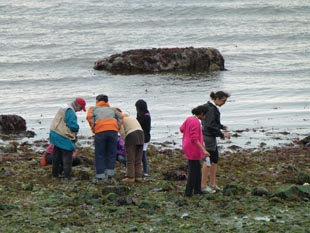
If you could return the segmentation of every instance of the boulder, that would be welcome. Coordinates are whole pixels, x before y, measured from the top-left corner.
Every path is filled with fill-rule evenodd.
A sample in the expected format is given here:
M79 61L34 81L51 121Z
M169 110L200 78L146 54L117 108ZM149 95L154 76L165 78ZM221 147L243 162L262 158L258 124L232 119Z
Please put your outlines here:
M310 175L304 172L300 172L297 177L297 184L301 185L305 183L310 183Z
M308 136L304 138L296 142L296 143L300 145L304 148L309 149L310 147L310 136Z
M0 132L10 133L11 132L26 131L26 121L21 117L17 115L0 115Z
M164 179L165 180L170 180L175 181L186 180L187 178L186 172L181 170L174 170L172 171L168 171L163 173Z
M223 195L226 196L231 196L242 195L246 193L246 188L241 185L234 182L227 184L223 189Z
M255 187L254 189L253 187L252 194L252 195L257 196L268 196L269 194L268 190L266 188L262 187Z
M185 48L164 48L142 49L130 50L117 54L115 54L101 60L96 61L94 67L95 70L105 70L115 74L119 73L128 74L148 73L171 72L184 72L188 73L203 72L220 71L225 70L224 63L224 58L218 50L214 48L200 48L189 47Z
M276 191L270 196L273 197L278 197L286 200L295 201L307 200L308 201L310 197L310 186L308 185L291 185L293 186L282 188L278 188L280 189Z

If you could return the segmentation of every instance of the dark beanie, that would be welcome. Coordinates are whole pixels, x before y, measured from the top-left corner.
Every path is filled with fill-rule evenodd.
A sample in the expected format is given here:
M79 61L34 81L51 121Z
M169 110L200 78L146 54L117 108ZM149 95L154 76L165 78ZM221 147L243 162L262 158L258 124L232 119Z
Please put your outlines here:
M96 99L97 101L101 101L108 102L108 96L103 94L101 94L97 96Z

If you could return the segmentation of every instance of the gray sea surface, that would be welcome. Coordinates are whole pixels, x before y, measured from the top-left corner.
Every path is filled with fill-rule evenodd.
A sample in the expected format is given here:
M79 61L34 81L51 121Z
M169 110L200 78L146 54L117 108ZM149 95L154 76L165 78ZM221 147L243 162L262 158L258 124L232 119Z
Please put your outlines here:
M116 1L88 0L79 1L69 0L14 0L8 1L0 0L0 114L18 114L26 119L28 128L37 134L34 139L48 139L50 123L59 106L72 100L78 96L85 97L88 107L95 104L95 95L103 93L109 96L111 106L118 107L135 115L135 101L141 98L147 101L152 118L152 143L170 142L177 147L182 143L179 127L186 117L191 115L191 109L208 101L210 92L220 90L228 91L231 95L228 102L221 108L222 123L228 126L231 133L235 135L230 141L220 141L223 147L234 145L244 148L281 146L309 134L310 106L310 0L275 0L209 1L199 0L183 1L171 0L167 1L123 0ZM210 74L189 74L119 75L113 75L107 72L93 70L93 65L96 60L130 49L149 48L186 47L215 47L224 55L227 71ZM80 135L88 137L92 135L84 112L79 112L78 116L81 128Z

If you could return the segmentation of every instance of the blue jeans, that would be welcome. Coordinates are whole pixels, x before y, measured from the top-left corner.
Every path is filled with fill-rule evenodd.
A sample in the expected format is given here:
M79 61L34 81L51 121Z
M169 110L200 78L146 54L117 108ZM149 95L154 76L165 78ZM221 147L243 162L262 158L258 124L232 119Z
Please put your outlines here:
M142 161L143 165L143 172L144 174L148 174L148 166L147 155L147 151L143 151Z
M115 167L116 153L117 148L118 132L114 131L103 131L105 132L96 133L95 136L95 155L96 177L99 178L104 178L107 176L114 176L115 170L114 172Z

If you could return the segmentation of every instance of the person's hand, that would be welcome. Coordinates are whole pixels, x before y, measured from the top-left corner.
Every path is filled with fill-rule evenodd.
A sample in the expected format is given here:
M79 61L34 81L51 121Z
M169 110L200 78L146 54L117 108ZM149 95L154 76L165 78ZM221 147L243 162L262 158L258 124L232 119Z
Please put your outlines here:
M203 148L203 152L205 156L205 157L209 157L210 155L208 151L204 149Z
M230 139L231 136L229 132L225 132L224 135L225 138Z
M76 132L75 134L75 138L74 142L76 143L78 141L78 137Z
M74 150L72 155L73 159L76 159L77 157L77 150L76 149Z

